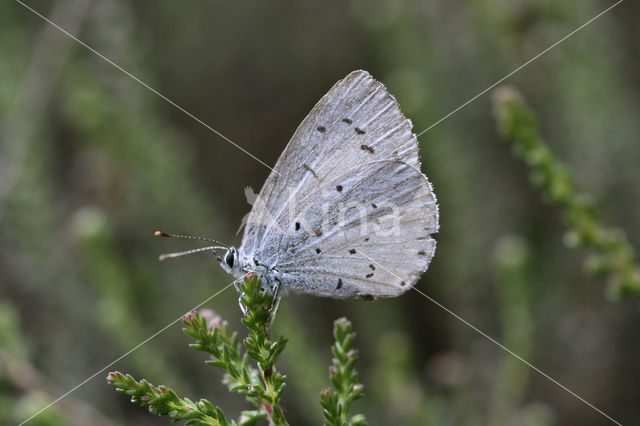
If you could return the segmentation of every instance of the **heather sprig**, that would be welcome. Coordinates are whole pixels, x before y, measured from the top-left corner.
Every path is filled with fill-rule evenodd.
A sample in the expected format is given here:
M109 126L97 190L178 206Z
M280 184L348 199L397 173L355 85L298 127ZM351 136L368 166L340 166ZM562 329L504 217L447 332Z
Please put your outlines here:
M244 394L247 400L255 405L256 409L242 412L237 421L227 420L222 410L205 399L195 402L187 398L181 398L171 389L165 386L155 386L143 379L138 381L130 375L112 371L107 377L107 382L117 390L130 396L132 403L147 407L151 413L170 417L173 421L184 420L190 425L255 425L261 418L271 425L288 425L280 402L285 386L286 377L276 368L276 363L286 345L287 339L282 336L271 338L271 326L275 312L273 294L261 290L261 281L253 274L247 274L241 287L243 294L241 300L246 310L241 322L248 328L248 336L241 342L225 321L211 310L187 313L182 320L184 326L183 331L196 341L189 345L192 349L209 354L211 358L204 362L208 365L220 368L225 372L223 380L230 391ZM352 346L355 335L350 322L345 317L334 322L334 334L335 342L332 348L334 357L329 371L332 387L322 392L321 402L327 425L366 425L364 415L356 415L347 421L348 411L353 401L363 396L363 386L358 383L358 375L354 367L359 353Z
M243 293L242 302L248 311L241 321L249 329L249 334L243 342L249 356L257 362L261 384L254 386L253 392L259 399L262 407L269 412L270 419L276 424L286 424L284 414L279 404L285 385L286 376L281 373L276 367L276 362L286 345L287 339L282 336L272 339L270 335L271 324L273 320L275 299L272 294L261 290L261 283L256 275L250 275L245 279L242 289Z
M110 372L107 377L107 382L117 390L130 396L132 403L148 407L150 413L170 417L173 421L186 420L186 425L193 426L216 425L235 425L235 422L228 422L219 407L214 407L209 401L202 399L196 403L187 398L179 398L174 391L164 386L155 386L144 380L136 381L131 375L118 372Z
M256 394L256 390L260 388L260 380L258 371L249 364L247 354L242 352L240 343L235 332L231 332L226 321L210 310L204 310L200 312L190 312L183 317L184 333L196 339L196 343L190 344L190 348L210 354L212 359L204 361L208 365L221 368L225 371L224 382L228 387L230 391L246 394L248 400L258 406L260 405L260 393Z
M589 271L595 274L603 274L608 276L608 293L612 298L640 293L640 270L632 247L621 230L605 227L599 219L590 197L578 191L565 165L556 158L539 134L534 115L520 94L514 88L504 87L494 93L494 107L499 129L504 138L513 145L515 154L526 163L531 170L532 181L551 202L561 207L569 228L566 240L569 245L590 248L593 254L587 259L586 265Z
M358 351L351 348L356 335L352 328L352 324L345 318L340 318L334 322L334 328L333 333L335 341L332 347L333 358L329 371L332 387L321 391L321 403L326 424L330 426L344 426L367 425L365 418L362 414L356 414L348 420L348 411L354 401L364 396L363 385L358 382L358 374L354 367L358 359Z
M274 298L272 294L261 290L261 281L254 275L248 275L241 287L244 294L241 300L247 311L241 322L249 329L249 334L242 342L246 350L244 354L236 333L230 331L227 323L211 311L206 310L201 313L192 312L183 317L184 332L197 341L189 346L195 350L207 352L213 359L205 361L206 364L221 368L226 372L224 380L230 391L242 393L275 425L287 424L283 411L279 404L285 385L286 376L278 371L275 364L286 344L286 339L281 336L273 340L270 335L270 325L272 321ZM257 367L250 365L249 356L256 361Z
M244 394L247 400L255 405L256 410L242 412L237 422L227 420L220 408L212 405L209 401L202 399L196 403L187 398L181 398L171 389L165 386L154 386L145 380L137 381L131 376L116 372L109 373L106 380L119 391L131 396L131 403L147 407L152 414L168 416L173 420L187 420L188 425L253 425L260 419L265 419L272 425L288 425L279 401L285 388L286 377L276 367L276 361L284 349L287 341L282 335L272 340L270 329L274 313L274 295L261 290L261 283L256 275L248 274L241 286L243 293L242 302L247 311L241 322L250 330L248 335L241 343L236 332L231 331L227 322L210 310L187 313L182 319L184 333L196 340L189 345L192 349L208 353L212 358L205 361L206 364L223 369L225 373L223 380L230 391ZM250 362L252 358L255 362L255 366Z

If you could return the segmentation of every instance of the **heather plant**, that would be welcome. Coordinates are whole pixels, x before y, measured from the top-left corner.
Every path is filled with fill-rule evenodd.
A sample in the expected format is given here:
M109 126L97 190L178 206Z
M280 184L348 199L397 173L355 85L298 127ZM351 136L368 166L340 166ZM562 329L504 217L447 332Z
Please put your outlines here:
M607 293L613 299L640 293L640 271L633 248L629 243L624 232L618 229L605 226L600 219L592 196L577 189L566 166L554 155L539 133L535 117L520 93L510 87L504 87L497 90L493 97L495 113L499 130L504 138L512 144L515 155L530 168L532 182L552 204L559 206L568 227L564 241L571 247L584 247L592 251L585 264L586 268L595 275L606 275L608 279Z
M246 308L242 321L249 333L241 342L237 333L231 330L227 322L210 310L188 313L182 318L184 332L196 342L189 345L192 349L210 354L210 358L204 363L224 370L223 382L230 392L242 393L248 402L253 403L254 409L242 411L236 421L232 420L217 406L205 399L194 401L188 398L178 396L175 391L166 386L155 386L144 379L137 380L128 374L113 371L107 375L107 382L117 390L130 396L132 403L148 408L150 413L169 417L174 421L185 420L187 425L253 425L264 419L270 425L288 425L281 400L286 384L286 377L276 366L277 360L288 342L284 336L272 337L271 330L274 312L274 296L261 290L261 283L256 275L248 275L241 286L243 293L241 301ZM358 353L352 346L355 336L350 322L342 317L334 323L335 342L332 348L334 357L330 369L331 387L321 392L321 402L326 423L330 426L363 425L367 422L361 413L348 419L348 412L352 402L363 396L363 385L359 383L354 365L358 359Z

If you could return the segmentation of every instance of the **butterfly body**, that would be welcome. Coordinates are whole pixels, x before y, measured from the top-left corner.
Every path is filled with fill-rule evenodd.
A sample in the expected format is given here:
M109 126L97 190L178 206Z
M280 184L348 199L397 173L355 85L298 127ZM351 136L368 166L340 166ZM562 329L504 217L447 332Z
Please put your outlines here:
M258 275L262 284L263 290L273 293L279 288L286 292L287 287L282 285L283 280L275 265L267 265L262 263L254 257L250 258L246 256L240 251L234 247L229 247L225 255L221 257L214 251L221 266L225 271L240 280L248 273L254 273Z

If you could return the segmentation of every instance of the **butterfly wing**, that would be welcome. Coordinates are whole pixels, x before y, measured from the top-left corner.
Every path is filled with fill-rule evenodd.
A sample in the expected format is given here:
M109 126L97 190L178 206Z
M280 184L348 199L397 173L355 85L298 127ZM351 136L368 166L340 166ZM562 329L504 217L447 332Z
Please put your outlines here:
M283 234L279 246L279 258L277 268L293 291L333 297L368 296L389 297L401 294L413 285L427 268L435 250L435 240L430 236L438 230L438 211L435 197L425 176L416 168L400 161L380 161L357 166L350 172L332 177L312 196L315 201L310 204L303 202L299 204L293 222L304 224L296 231L295 226ZM337 197L336 185L342 185L342 190Z
M381 84L364 71L355 71L333 86L315 106L299 127L283 152L257 198L247 221L241 251L245 255L289 274L292 290L337 297L361 294L396 295L408 288L407 284L400 286L401 281L412 285L429 263L436 243L429 235L437 231L437 206L430 184L420 170L417 141L411 130L411 122L403 116L396 101ZM344 229L347 223L340 224L335 214L344 203L362 203L369 202L369 209L378 211L367 213L366 220L376 220L383 210L374 209L371 205L395 205L402 213L401 233L422 232L414 235L412 243L398 236L383 238L370 236L360 256L360 262L370 269L373 260L382 263L388 251L393 250L401 254L390 262L386 272L360 274L345 270L354 266L345 263L339 252L341 245L364 243L365 234L357 239ZM341 278L320 277L323 268L354 275L348 282ZM315 259L307 259L303 254L322 240L327 252L316 253ZM372 258L365 264L363 260L365 255ZM407 257L407 261L400 261L397 257Z

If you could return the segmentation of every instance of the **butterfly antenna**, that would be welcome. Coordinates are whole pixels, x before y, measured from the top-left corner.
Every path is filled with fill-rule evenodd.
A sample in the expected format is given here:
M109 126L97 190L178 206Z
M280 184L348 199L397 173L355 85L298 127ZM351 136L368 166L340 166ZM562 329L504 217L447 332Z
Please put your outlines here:
M204 247L181 252L171 253L160 255L158 260L163 261L172 258L179 257L187 255L201 252L206 251L218 249L227 249L227 247L219 246L210 246L208 247Z
M228 249L228 246L221 242L216 240L202 237L190 236L185 235L171 234L159 231L157 231L153 234L157 237L177 238L184 239L191 239L205 241L214 243L222 247L218 247L221 248Z

